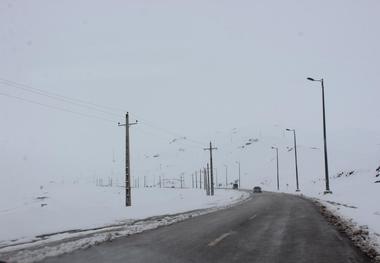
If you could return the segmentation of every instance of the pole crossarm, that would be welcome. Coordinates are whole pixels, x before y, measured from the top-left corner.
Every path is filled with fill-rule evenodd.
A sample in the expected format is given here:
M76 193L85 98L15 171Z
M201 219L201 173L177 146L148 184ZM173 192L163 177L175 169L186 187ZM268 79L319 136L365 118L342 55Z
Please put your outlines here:
M139 124L138 123L137 119L135 122L131 123L129 123L129 127L133 125ZM119 128L120 127L123 127L127 125L125 124L118 123Z
M214 148L204 148L204 150L210 150L208 151L213 150L218 150L218 148L216 147L212 147Z

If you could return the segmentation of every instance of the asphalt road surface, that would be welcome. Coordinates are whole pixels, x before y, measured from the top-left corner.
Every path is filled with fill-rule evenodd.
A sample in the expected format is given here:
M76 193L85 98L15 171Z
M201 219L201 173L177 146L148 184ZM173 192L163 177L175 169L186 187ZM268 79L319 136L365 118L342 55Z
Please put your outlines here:
M80 250L73 253L47 259L45 262L135 262L151 263L158 262L252 262L276 262L283 263L310 262L327 263L370 262L370 260L351 244L349 240L327 223L313 203L296 196L272 193L255 194L251 200L232 208L197 217L169 226L118 239L84 250Z

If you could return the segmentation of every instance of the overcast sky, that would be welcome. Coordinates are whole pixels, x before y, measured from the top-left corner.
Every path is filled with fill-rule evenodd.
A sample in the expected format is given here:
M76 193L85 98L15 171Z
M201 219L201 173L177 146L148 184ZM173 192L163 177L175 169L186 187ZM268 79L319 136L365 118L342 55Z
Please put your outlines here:
M310 147L323 148L321 97L320 83L307 81L306 77L325 78L329 156L331 173L344 169L362 168L375 169L380 159L379 88L380 64L380 2L375 0L309 1L49 1L4 1L0 1L0 177L7 183L58 180L65 178L115 177L123 181L124 129L116 126L118 121L123 121L125 111L130 111L133 120L138 119L140 124L131 128L133 175L152 177L165 173L165 177L177 177L182 171L188 175L207 163L207 153L203 149L211 139L219 149L215 153L216 168L224 171L223 163L229 166L231 177L236 176L236 161L241 160L247 187L259 183L264 177L273 179L274 153L269 147L275 144L280 146L281 167L285 177L293 178L293 155L285 149L292 144L292 135L284 132L284 128L296 128L300 147L300 170L304 180L323 177L323 153ZM33 88L105 106L101 111L111 111L113 115L63 101L29 92ZM260 139L248 149L237 149L251 138ZM75 114L68 111L99 117L105 120ZM188 140L169 141L185 135Z

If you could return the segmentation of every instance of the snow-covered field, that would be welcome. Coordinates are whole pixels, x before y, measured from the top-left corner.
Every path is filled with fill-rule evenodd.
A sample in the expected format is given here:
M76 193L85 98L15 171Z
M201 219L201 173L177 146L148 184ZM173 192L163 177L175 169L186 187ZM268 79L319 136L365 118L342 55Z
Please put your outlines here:
M241 199L244 193L230 190L216 190L214 197L206 196L204 190L164 188L143 188L133 189L132 196L133 207L124 207L125 193L123 187L96 187L92 185L80 184L59 184L51 183L47 187L28 194L16 193L12 196L0 199L0 242L17 239L33 238L34 236L77 229L85 229L120 223L121 220L146 218L153 216L178 213L193 210L228 205Z
M216 189L214 196L206 196L205 191L198 189L159 188L138 188L132 190L133 207L124 207L124 189L120 187L102 187L81 183L64 184L52 182L46 186L35 188L31 187L28 192L19 193L2 188L2 195L7 193L7 198L0 198L0 254L32 245L39 242L45 243L75 237L82 233L86 234L100 232L104 230L113 230L116 235L130 234L153 228L185 219L186 217L175 214L202 209L206 209L201 212L197 211L189 213L188 217L228 206L243 200L249 196L246 192L220 189ZM168 217L157 221L148 219L145 223L135 223L140 219L146 218L168 215ZM106 235L98 236L90 242L100 242L110 237ZM67 250L75 249L83 246L77 242ZM61 248L58 254L63 252Z

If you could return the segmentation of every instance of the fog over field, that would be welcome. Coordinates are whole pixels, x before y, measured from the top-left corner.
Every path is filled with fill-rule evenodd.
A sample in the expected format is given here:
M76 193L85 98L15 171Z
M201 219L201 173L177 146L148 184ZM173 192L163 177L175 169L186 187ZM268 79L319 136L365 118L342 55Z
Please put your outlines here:
M0 2L0 186L22 192L29 187L35 189L50 182L71 183L76 180L94 183L98 178L112 178L121 184L124 180L124 149L125 129L117 126L117 122L124 122L124 113L129 110L133 122L136 118L140 124L131 127L131 150L133 183L139 176L141 185L144 175L149 185L157 184L159 176L176 179L183 173L187 186L191 186L191 173L205 166L209 153L203 150L211 140L218 150L213 154L220 184L225 184L225 164L228 168L229 183L238 178L237 160L241 162L242 188L264 183L266 189L275 188L275 153L270 146L277 145L280 149L281 188L294 188L294 153L286 147L293 147L293 137L285 128L297 129L299 167L301 187L312 180L324 177L321 83L306 81L307 77L324 78L326 93L327 135L331 175L343 170L360 169L374 171L380 164L379 84L380 68L379 1L322 1L312 2L294 1L176 1L7 1Z

